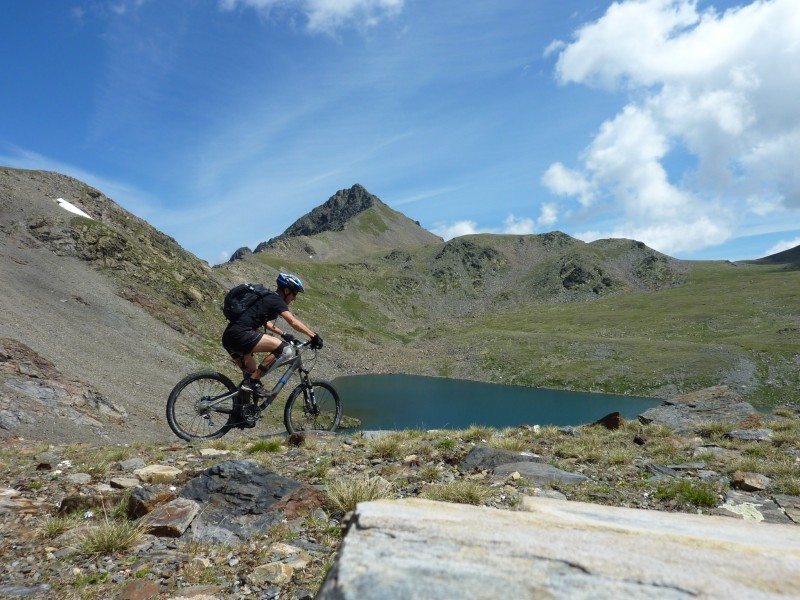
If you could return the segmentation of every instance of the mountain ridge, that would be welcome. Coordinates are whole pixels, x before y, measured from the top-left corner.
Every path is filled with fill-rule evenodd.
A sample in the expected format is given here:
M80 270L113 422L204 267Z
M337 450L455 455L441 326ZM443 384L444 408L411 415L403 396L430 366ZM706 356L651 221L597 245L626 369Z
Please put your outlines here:
M163 405L173 384L189 371L213 369L238 377L218 341L225 323L220 310L222 295L234 284L249 281L271 284L279 270L299 273L308 290L292 308L298 316L323 334L327 343L317 362L317 374L324 379L354 373L408 373L569 389L664 397L718 383L731 383L757 399L797 398L800 385L794 358L800 338L800 323L796 316L797 273L779 266L681 261L659 253L634 240L609 239L586 243L560 232L526 235L477 234L443 241L383 203L372 202L342 219L343 228L293 237L213 268L91 186L58 173L0 168L0 253L5 267L0 271L0 339L9 340L0 367L0 432L82 439L90 435L123 440L172 438L163 420ZM33 411L32 404L63 396L58 378L25 366L43 361L90 391L73 393L78 410L103 425L98 435L60 416L61 408ZM96 411L107 405L119 406L129 417L112 420ZM93 217L74 216L55 203L61 196ZM24 415L11 429L3 428L3 415ZM754 310L769 301L770 313Z
M350 188L339 190L324 203L298 219L280 235L258 245L253 253L272 252L283 256L301 259L308 258L325 261L350 260L395 249L404 249L441 243L442 239L422 228L419 223L392 209L360 184L355 184ZM249 256L248 249L239 249L231 259Z

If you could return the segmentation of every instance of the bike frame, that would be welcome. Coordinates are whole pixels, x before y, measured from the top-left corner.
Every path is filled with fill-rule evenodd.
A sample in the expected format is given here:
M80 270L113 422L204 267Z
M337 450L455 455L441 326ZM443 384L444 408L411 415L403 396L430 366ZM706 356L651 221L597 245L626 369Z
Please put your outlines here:
M293 375L299 370L300 374L301 382L310 386L308 378L309 371L303 368L301 351L308 343L293 344L296 353L294 357L279 367L287 366L286 371L282 374L273 388L259 406L259 410L264 410L274 401ZM235 396L242 393L239 389L207 401L207 408L212 409L222 402ZM230 412L226 410L218 412Z
M259 410L264 410L274 401L293 375L299 370L302 383L308 383L308 371L303 368L302 361L301 350L307 343L294 345L296 355L284 364L288 366L285 372L279 378L274 387L259 406Z

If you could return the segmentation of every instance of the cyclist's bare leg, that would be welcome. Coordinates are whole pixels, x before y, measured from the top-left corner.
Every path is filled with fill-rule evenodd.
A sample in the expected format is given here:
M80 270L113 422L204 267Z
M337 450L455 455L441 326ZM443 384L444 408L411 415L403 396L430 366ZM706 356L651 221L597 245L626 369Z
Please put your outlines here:
M243 363L245 368L251 373L250 377L255 380L260 379L262 375L276 359L273 353L283 342L277 338L266 335L264 335L250 352L243 356ZM262 360L261 364L262 368L258 370L258 365L253 355L255 352L268 352L267 356Z

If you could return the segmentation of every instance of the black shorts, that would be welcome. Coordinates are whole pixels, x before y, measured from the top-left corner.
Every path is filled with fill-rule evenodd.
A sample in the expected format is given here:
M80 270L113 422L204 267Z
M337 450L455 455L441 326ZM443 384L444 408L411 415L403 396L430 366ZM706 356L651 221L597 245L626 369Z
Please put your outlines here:
M265 333L248 327L241 326L236 324L230 324L225 330L222 336L222 342L223 346L230 355L234 357L249 354Z

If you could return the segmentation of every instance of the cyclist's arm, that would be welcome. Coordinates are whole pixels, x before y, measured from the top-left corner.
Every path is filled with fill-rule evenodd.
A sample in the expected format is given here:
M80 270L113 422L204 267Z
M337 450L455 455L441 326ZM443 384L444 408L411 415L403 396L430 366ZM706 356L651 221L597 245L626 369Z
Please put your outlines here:
M283 334L284 332L279 329L275 324L275 321L267 321L264 325L266 329L274 333L279 336Z
M293 329L302 333L312 338L317 334L307 326L289 311L285 311L280 315Z

